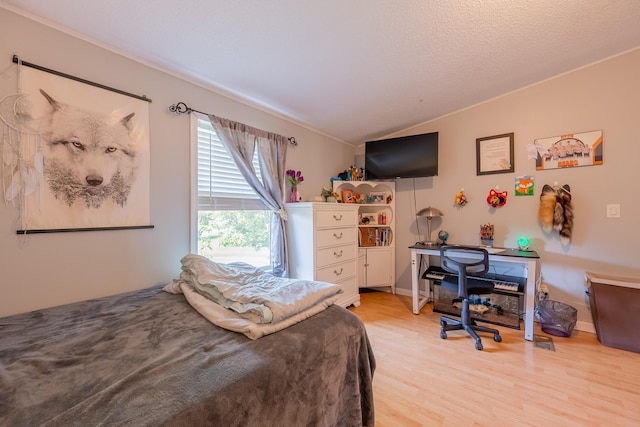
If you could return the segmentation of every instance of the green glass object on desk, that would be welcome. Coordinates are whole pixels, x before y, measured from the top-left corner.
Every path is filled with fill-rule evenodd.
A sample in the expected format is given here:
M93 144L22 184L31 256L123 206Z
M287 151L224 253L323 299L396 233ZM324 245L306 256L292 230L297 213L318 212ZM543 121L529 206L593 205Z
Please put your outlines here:
M518 246L521 251L528 251L529 249L530 242L528 238L524 237L520 237L517 241Z

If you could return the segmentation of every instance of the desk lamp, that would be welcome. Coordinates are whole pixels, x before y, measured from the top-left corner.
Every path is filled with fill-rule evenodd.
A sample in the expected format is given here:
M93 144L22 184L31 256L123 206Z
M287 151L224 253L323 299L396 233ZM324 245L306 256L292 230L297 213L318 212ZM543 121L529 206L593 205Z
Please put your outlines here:
M427 218L427 233L428 239L426 242L422 242L423 245L435 245L436 243L431 240L432 220L435 217L440 217L444 215L440 210L431 207L427 207L417 212L416 216L423 216Z

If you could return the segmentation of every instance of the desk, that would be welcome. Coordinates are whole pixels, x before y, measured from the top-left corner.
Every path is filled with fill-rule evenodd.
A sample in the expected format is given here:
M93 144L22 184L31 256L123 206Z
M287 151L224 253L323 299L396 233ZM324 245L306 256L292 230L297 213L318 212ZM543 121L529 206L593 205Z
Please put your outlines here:
M524 307L525 309L524 328L525 340L533 341L533 330L534 306L536 287L536 267L540 256L534 251L521 251L517 249L504 248L504 250L496 248L487 248L491 251L489 254L489 262L512 263L521 265L524 269L523 276L527 279L526 283ZM421 308L428 302L430 295L430 290L427 294L426 298L420 300L419 296L420 270L420 264L418 261L418 255L427 255L427 268L429 264L429 256L440 256L440 246L415 245L409 247L411 251L412 287L413 313L418 315Z

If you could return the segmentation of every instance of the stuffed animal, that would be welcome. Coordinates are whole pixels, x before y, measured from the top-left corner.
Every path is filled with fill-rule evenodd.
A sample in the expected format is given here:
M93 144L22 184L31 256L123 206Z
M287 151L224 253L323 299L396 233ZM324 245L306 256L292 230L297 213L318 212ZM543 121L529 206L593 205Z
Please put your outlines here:
M362 180L359 169L354 165L351 165L349 169L349 179L352 181L358 181Z

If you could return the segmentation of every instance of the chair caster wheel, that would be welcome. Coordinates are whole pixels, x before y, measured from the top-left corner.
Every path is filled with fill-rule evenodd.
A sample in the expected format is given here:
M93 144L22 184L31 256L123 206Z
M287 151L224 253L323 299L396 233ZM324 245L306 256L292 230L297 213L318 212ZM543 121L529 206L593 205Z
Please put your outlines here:
M477 350L481 351L483 350L483 346L481 342L479 341L478 340L475 344L476 351Z
M502 337L500 335L496 334L495 334L493 338L495 342L502 342Z
M446 339L447 337L447 335L445 331L441 331L440 334L441 339Z

